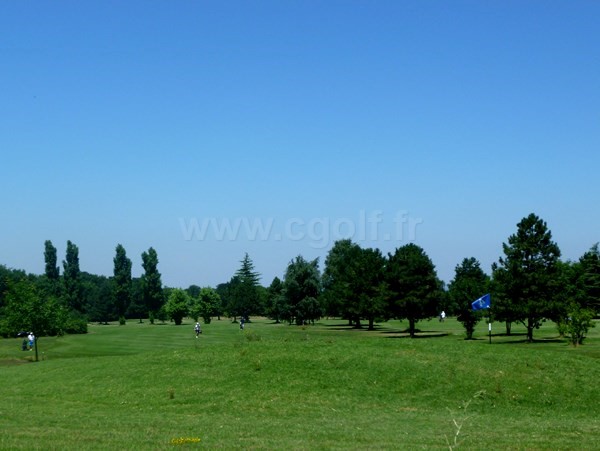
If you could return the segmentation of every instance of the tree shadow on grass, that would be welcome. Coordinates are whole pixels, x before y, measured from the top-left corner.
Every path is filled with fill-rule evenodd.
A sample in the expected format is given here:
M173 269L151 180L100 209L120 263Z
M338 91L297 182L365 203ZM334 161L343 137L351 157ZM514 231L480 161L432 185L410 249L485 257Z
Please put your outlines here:
M355 327L354 325L342 324L334 324L320 323L320 325L326 328L335 330L354 329Z
M353 325L328 324L320 323L320 325L330 330L350 331L354 330L355 331L380 331L384 328L378 325L374 325L373 329L369 329L367 325L364 325L360 327L357 327Z
M321 323L321 325L329 330L344 331L353 331L376 332L382 335L386 335L386 338L411 338L408 329L400 330L402 329L392 329L376 324L374 325L373 329L369 329L367 325L358 328L354 325L328 324ZM423 331L419 329L416 329L414 338L431 338L448 336L450 333L443 331Z
M353 326L349 326L343 327L339 326L337 327L332 327L328 328L328 330L337 331L344 331L371 332L380 332L382 328L378 327L374 327L373 329L368 329L367 327L363 327L357 328Z
M388 336L385 338L408 338L421 339L434 338L445 337L449 335L449 332L435 331L424 331L416 330L414 337L411 337L408 330L401 331L386 331L381 333Z
M508 340L498 341L494 344L524 344L528 343L532 344L555 343L566 343L565 339L556 338L540 339L534 339L530 342L526 339L512 340ZM494 337L492 336L492 342ZM526 335L525 333L521 335ZM506 336L503 337L506 338Z

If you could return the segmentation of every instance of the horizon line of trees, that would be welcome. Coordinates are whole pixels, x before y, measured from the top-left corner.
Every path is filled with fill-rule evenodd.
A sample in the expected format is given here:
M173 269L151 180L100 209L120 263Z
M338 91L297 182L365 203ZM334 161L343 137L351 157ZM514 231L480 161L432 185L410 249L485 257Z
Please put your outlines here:
M263 315L276 321L299 325L312 323L324 316L345 318L350 326L374 329L375 323L392 319L407 320L410 337L416 336L418 322L437 317L442 310L456 317L464 325L467 338L472 338L476 324L485 316L504 323L509 335L512 324L521 323L527 328L527 340L533 341L535 331L546 319L556 322L562 335L569 335L574 344L581 344L594 318L600 313L600 253L597 242L577 262L561 261L559 248L545 222L533 213L517 223L517 230L503 245L503 255L492 266L490 275L485 273L476 258L468 257L455 267L455 276L447 286L438 278L435 266L424 250L414 243L404 245L384 256L379 249L364 248L348 239L336 241L327 256L322 274L317 259L308 262L300 255L290 261L282 279L276 276L268 287L260 285L260 276L247 253L240 262L240 267L228 282L222 283L215 288L192 285L186 289L163 287L158 269L158 255L152 247L142 254L143 275L138 279L131 276L132 265L122 244L116 246L113 277L99 276L80 271L77 246L68 240L62 275L57 264L56 249L49 240L44 243L45 274L38 276L0 266L0 335L9 336L21 330L34 330L38 335L87 332L87 321L104 322L119 320L124 325L127 319L171 320L178 324L187 316L209 322L214 317L228 316L234 319ZM472 311L471 302L487 293L492 293L492 305L490 311Z

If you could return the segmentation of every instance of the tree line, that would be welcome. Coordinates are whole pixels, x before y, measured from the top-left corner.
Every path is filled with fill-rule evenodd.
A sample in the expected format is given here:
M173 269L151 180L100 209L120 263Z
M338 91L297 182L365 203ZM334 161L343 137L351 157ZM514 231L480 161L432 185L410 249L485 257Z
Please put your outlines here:
M156 251L152 248L142 254L143 275L139 278L131 277L131 262L121 244L116 246L113 277L97 276L79 270L78 247L68 240L62 275L57 264L56 249L49 240L45 242L45 274L37 276L0 266L0 335L9 336L21 329L31 329L43 334L86 332L88 321L99 322L137 320L162 321L171 320L178 324L187 316L209 322L214 317L249 318L257 315L266 316L278 322L301 325L313 323L324 316L345 318L352 327L374 329L376 323L392 319L408 320L407 331L413 338L418 331L417 322L438 316L442 310L456 317L464 325L467 338L472 338L476 325L485 316L504 323L509 335L513 324L520 323L526 327L528 340L534 340L534 331L546 320L554 321L562 334L570 337L574 344L581 344L596 315L600 314L600 252L596 243L576 262L560 260L560 250L544 220L532 213L517 224L517 230L503 245L503 255L492 266L490 275L486 274L476 258L468 257L456 266L454 278L447 286L438 278L435 266L424 250L414 243L404 245L385 255L378 249L364 248L348 239L336 241L327 256L321 273L318 259L307 261L300 255L289 262L282 279L276 276L268 287L264 287L250 257L246 253L230 280L214 288L192 285L186 289L163 287ZM489 312L473 311L471 302L489 292L493 300Z
M160 274L157 269L158 259L156 251L152 248L142 254L144 274L141 278L131 278L132 263L122 245L117 245L114 260L114 272L112 277L100 276L81 271L79 263L79 249L73 242L67 241L66 254L62 264L62 274L58 262L57 250L49 239L44 244L45 271L43 275L27 274L23 271L10 269L0 265L0 335L11 336L19 331L26 330L36 331L36 335L58 335L66 333L86 333L88 321L105 323L119 319L124 322L126 317L133 318L154 318L163 305L163 289Z

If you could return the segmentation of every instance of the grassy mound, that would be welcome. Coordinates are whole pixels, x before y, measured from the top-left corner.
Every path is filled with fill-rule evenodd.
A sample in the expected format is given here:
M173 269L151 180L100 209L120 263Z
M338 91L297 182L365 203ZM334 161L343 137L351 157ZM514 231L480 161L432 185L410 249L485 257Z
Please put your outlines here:
M536 343L524 343L524 330L514 327L515 336L495 336L488 345L486 325L480 324L477 340L465 341L461 325L452 320L419 323L419 339L406 338L406 322L381 323L376 331L349 329L344 321L324 320L315 326L295 327L255 318L243 331L226 319L203 326L203 335L196 340L191 319L181 326L140 324L89 326L90 334L39 339L40 362L34 363L32 353L20 351L20 339L0 339L0 371L2 375L2 395L0 399L0 449L165 449L169 448L380 449L466 448L471 449L594 449L600 442L600 393L596 388L600 370L600 330L593 329L585 345L574 349L558 336L551 323L536 332Z

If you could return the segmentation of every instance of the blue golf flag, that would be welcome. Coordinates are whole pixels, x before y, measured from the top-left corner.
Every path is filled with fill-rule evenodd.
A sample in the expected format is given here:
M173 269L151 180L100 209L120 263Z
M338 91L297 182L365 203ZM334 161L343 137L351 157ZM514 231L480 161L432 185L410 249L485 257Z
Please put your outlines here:
M487 294L472 302L472 309L475 310L487 309L490 308L491 304L491 298L490 294Z

